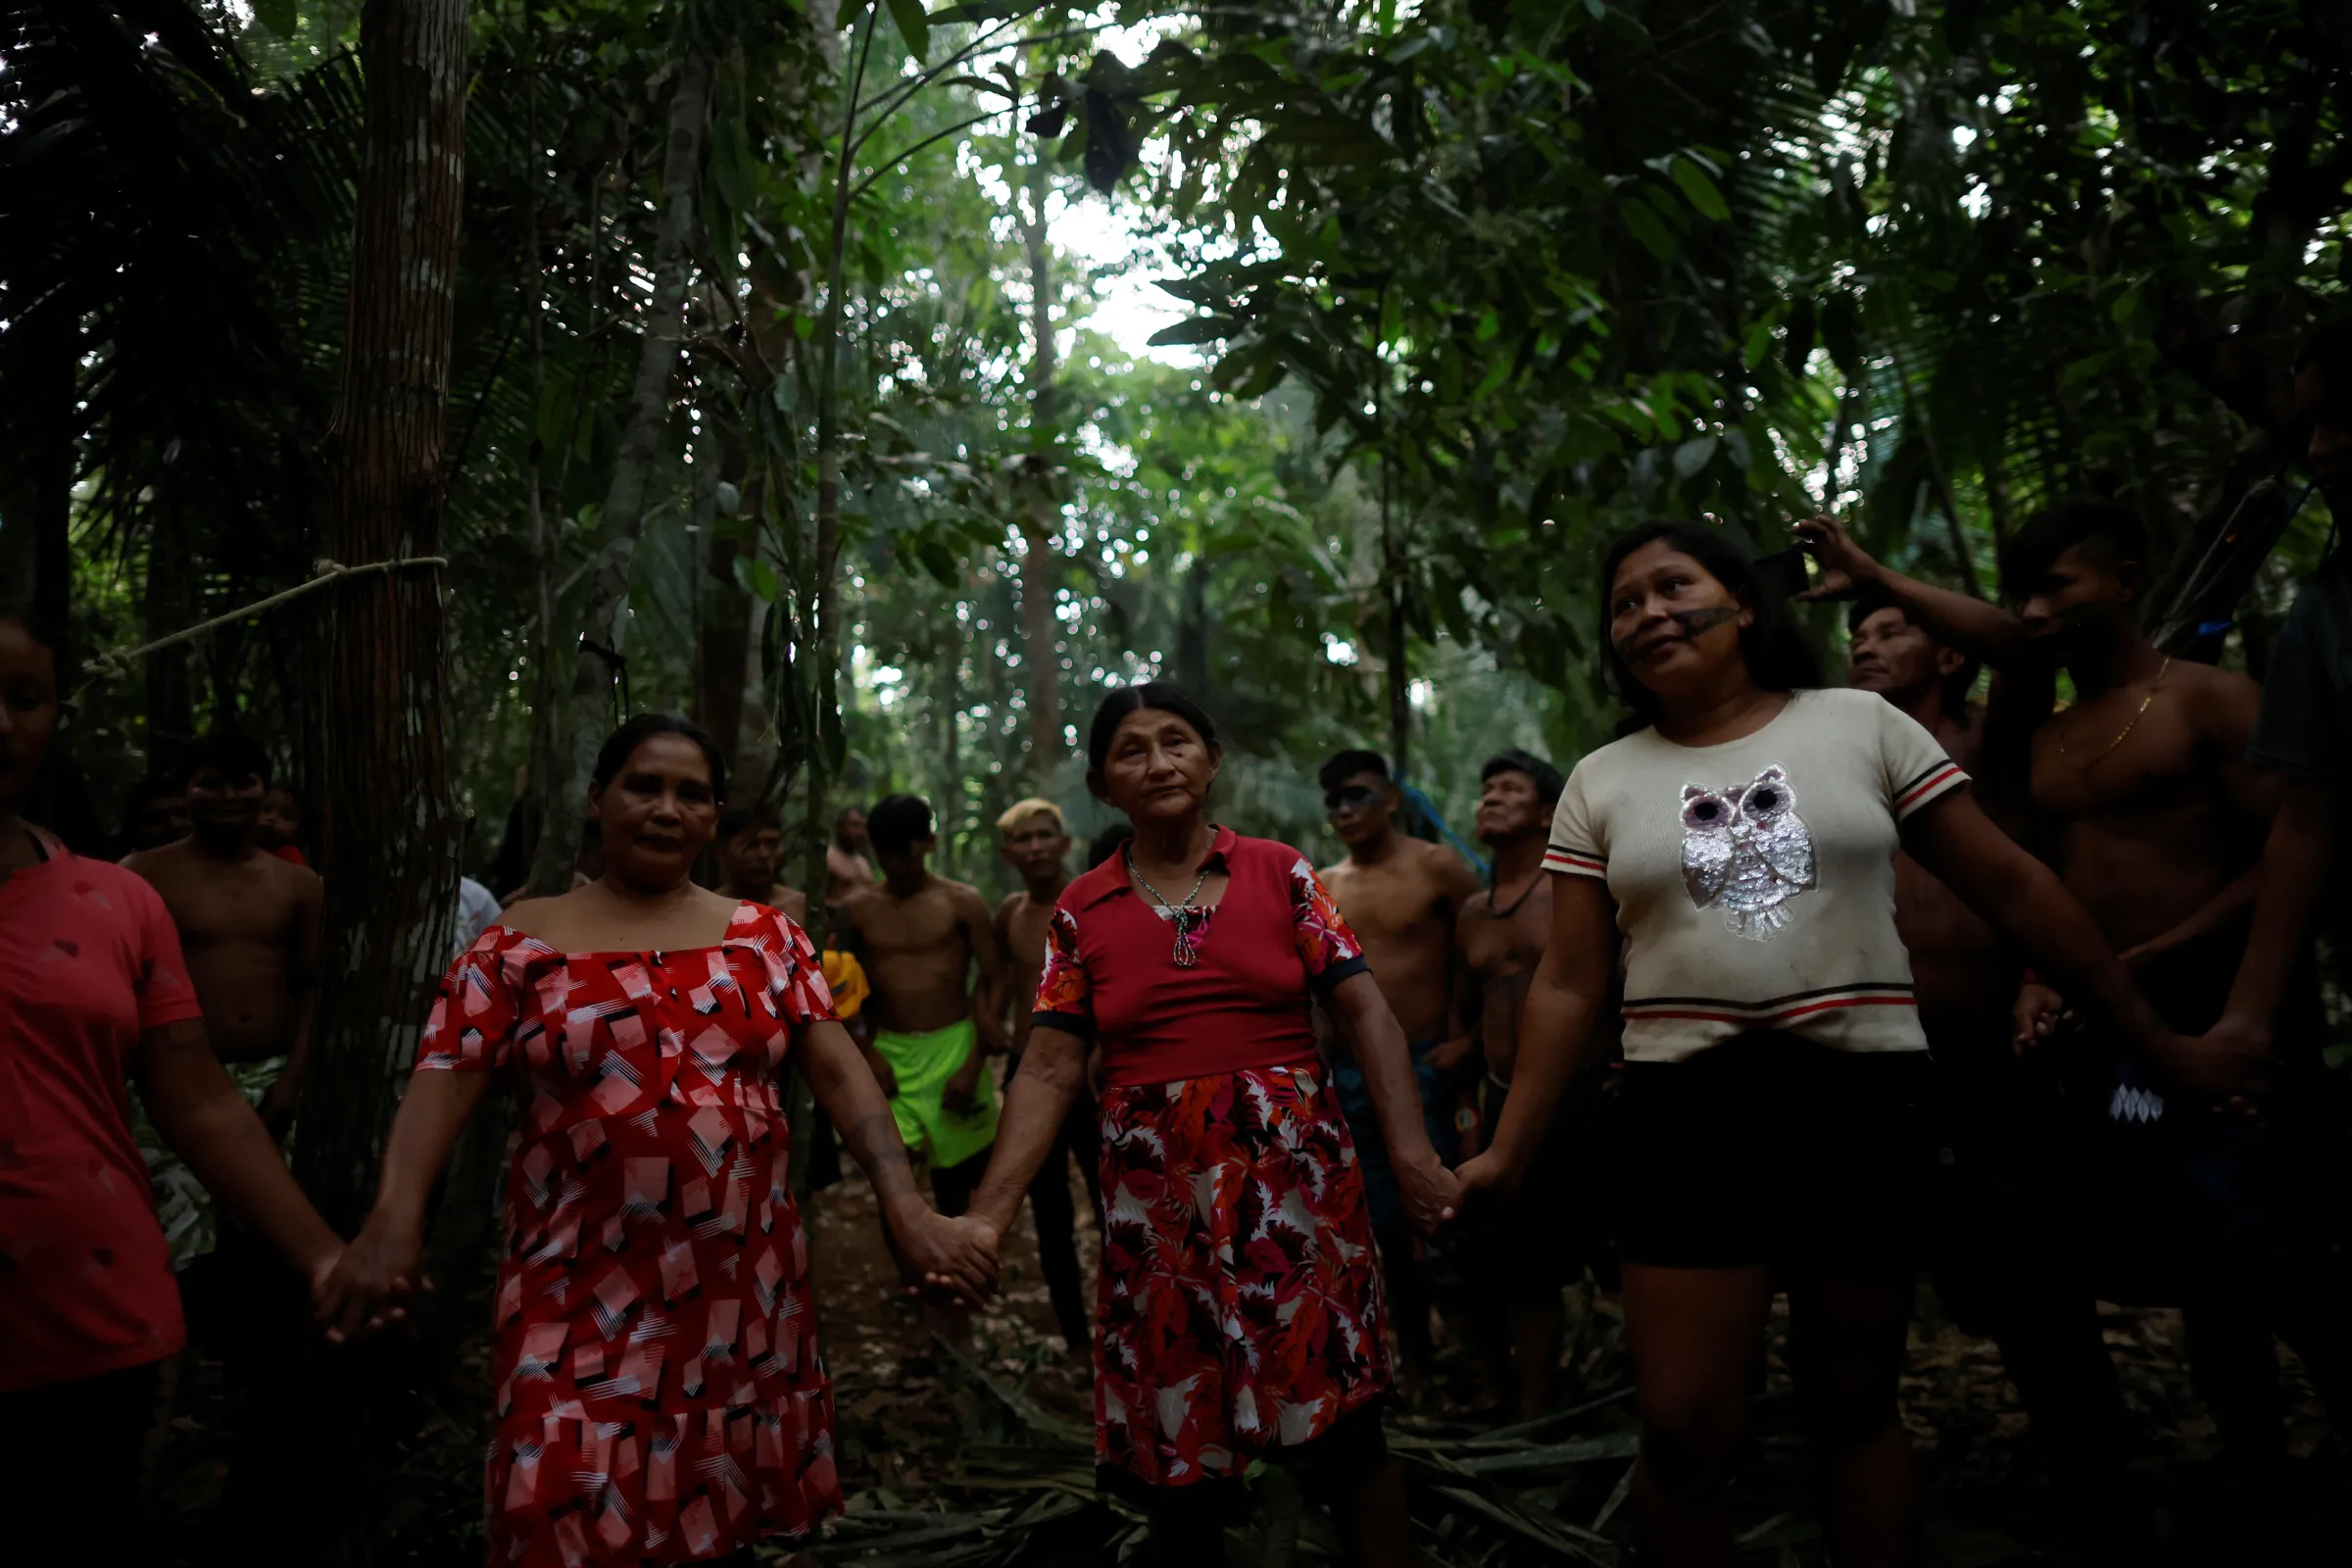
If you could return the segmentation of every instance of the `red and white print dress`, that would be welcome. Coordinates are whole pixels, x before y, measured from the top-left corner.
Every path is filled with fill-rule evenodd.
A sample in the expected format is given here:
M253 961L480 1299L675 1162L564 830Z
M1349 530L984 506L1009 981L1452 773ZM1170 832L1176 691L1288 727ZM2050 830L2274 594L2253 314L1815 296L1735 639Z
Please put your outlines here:
M804 1537L839 1508L831 1392L814 1338L805 1235L787 1181L789 1135L776 1081L795 1028L834 1016L817 955L803 930L774 908L744 903L717 947L676 952L567 954L495 924L447 972L421 1043L416 1071L499 1071L514 1088L522 1126L507 1191L507 1245L495 1293L495 1435L486 1477L490 1562L547 1568L693 1561L722 1555L758 1539Z
M1097 1464L1165 1488L1236 1474L1264 1449L1305 1443L1390 1387L1380 1279L1357 1155L1314 1044L1312 998L1367 967L1358 944L1305 858L1292 847L1217 829L1209 857L1231 879L1217 905L1194 930L1198 962L1176 964L1172 927L1135 889L1120 858L1074 880L1056 906L1033 1021L1102 1044L1102 1182L1106 1217L1100 1282L1097 1385Z

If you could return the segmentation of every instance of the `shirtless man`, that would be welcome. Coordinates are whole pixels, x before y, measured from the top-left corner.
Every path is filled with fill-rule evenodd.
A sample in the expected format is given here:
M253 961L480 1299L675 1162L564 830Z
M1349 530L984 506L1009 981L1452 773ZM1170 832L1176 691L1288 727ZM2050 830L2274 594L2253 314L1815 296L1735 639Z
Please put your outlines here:
M1010 1054L1006 1070L1006 1085L1013 1083L1029 1034L1034 1002L1045 961L1049 926L1057 899L1070 880L1066 862L1072 844L1059 808L1040 797L1010 806L997 820L1001 858L1022 878L1023 890L1004 899L995 913L995 932L1006 957L1004 996L1011 1014ZM1066 1161L1075 1161L1099 1215L1101 1211L1098 1112L1092 1094L1081 1084L1055 1144L1030 1189L1030 1206L1038 1235L1041 1262L1057 1321L1073 1357L1091 1350L1093 1312L1084 1285L1075 1244L1075 1215Z
M874 1024L873 1047L894 1079L886 1085L903 1141L912 1158L927 1165L940 1211L953 1217L963 1214L987 1163L999 1121L994 1087L985 1070L985 1054L1005 1050L1000 1005L1004 969L989 908L978 889L929 873L925 860L935 845L931 808L919 798L895 794L876 804L869 817L871 842L885 876L881 883L847 899L838 913L839 938L859 956L873 992L864 1009Z
M1456 914L1481 890L1476 871L1450 851L1398 832L1393 815L1402 803L1383 756L1353 749L1330 757L1319 772L1328 818L1348 857L1321 872L1325 885L1359 939L1381 992L1411 1044L1426 1126L1442 1159L1452 1163L1454 1141L1448 1080L1469 1059L1469 1044L1453 1026L1451 970ZM1411 1398L1425 1380L1431 1366L1431 1292L1426 1256L1408 1225L1364 1080L1350 1061L1335 1064L1334 1081L1359 1153L1371 1221L1379 1243L1398 1345L1400 1385Z
M2063 1122L2063 1102L2040 1064L2019 1058L2010 1047L2021 967L1993 930L1899 849L1895 858L1895 918L1909 956L1922 1025L1937 1063L1944 1123L1963 1186L1966 1214L1954 1242L1958 1271L1938 1282L1963 1320L1981 1314L2022 1395L2054 1482L2053 1495L2085 1540L2112 1533L2125 1514L2126 1409L2089 1295L2066 1258L2072 1245L2060 1199L2073 1185L2066 1166L2073 1140ZM1981 736L1968 703L1980 665L1877 587L1866 584L1847 606L1850 685L1879 694L1919 723L1965 768L1978 768Z
M877 880L876 869L867 856L869 842L867 813L855 804L839 811L827 850L828 885L826 895L827 906L837 911L854 896L872 889Z
M1548 1409L1566 1338L1562 1291L1582 1278L1589 1263L1605 1285L1614 1277L1598 1223L1597 1183L1580 1179L1579 1152L1596 1152L1600 1145L1591 1137L1607 1069L1603 1063L1581 1076L1516 1194L1472 1215L1465 1226L1464 1270L1470 1282L1477 1346L1491 1399L1501 1401L1507 1387L1519 1421L1535 1420ZM1499 1118L1515 1063L1519 1024L1528 987L1551 932L1551 879L1542 866L1554 810L1565 781L1558 769L1543 759L1513 748L1485 761L1475 830L1494 855L1493 884L1461 908L1454 931L1460 1015L1483 1070L1476 1115L1464 1129L1465 1158Z
M274 1136L282 1140L292 1120L307 1050L316 990L322 886L318 875L259 849L255 826L268 785L269 760L256 744L239 736L215 734L190 747L182 763L191 829L187 839L130 855L122 863L154 886L176 925L212 1048ZM175 1268L212 1250L217 1240L212 1204L190 1174L158 1148L149 1163Z
M2245 939L2278 784L2245 764L2260 690L2242 675L2167 659L2140 632L2136 609L2147 579L2145 539L2135 517L2118 507L2073 502L2034 516L2004 550L2003 581L2016 612L1915 582L1871 562L1833 521L1804 522L1797 532L1824 564L1823 593L1874 584L1941 638L2011 671L2071 674L2078 701L2034 728L2021 765L2046 857L2095 918L2162 1017L2184 1037L2218 1020ZM2093 1201L2072 1240L2103 1266L2081 1288L2125 1300L2160 1295L2183 1300L2199 1386L2249 1476L2273 1470L2283 1442L2276 1364L2266 1329L2283 1336L2339 1411L2352 1385L2342 1335L2352 1300L2298 1215L2271 1128L2220 1107L2227 1097L2259 1091L2272 1065L2263 1052L2220 1036L2160 1064L2071 1043L2066 999L2030 979L2020 990L2012 1027L2019 1050L2046 1043L2098 1114L2073 1131Z
M808 896L776 879L784 850L780 819L771 806L730 807L721 817L717 850L722 877L715 891L723 896L760 904L778 909L799 924L807 923Z

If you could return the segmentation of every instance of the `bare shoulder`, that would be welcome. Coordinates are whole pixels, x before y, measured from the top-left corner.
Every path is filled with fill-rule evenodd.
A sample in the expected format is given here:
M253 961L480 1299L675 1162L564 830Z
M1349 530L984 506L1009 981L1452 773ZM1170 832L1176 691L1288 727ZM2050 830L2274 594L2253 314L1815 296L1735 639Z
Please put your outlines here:
M2177 662L2166 678L2180 694L2189 712L2201 729L2217 726L2234 727L2250 721L2260 706L2261 686L2245 674L2209 665Z
M571 903L577 895L566 893L560 895L522 898L505 906L502 910L499 923L517 934L542 941L551 914L560 921L562 917L557 906Z
M285 888L304 904L317 904L322 895L323 880L316 871L305 865L299 865L272 855L264 857L267 866L266 873L279 886Z
M1451 897L1459 898L1476 891L1483 885L1473 867L1447 845L1417 841L1419 845L1421 862L1427 873Z
M996 907L992 923L1001 936L1008 929L1011 922L1026 897L1025 891L1006 895Z
M945 877L936 879L950 904L962 917L976 917L984 923L991 921L991 911L984 895L973 885Z

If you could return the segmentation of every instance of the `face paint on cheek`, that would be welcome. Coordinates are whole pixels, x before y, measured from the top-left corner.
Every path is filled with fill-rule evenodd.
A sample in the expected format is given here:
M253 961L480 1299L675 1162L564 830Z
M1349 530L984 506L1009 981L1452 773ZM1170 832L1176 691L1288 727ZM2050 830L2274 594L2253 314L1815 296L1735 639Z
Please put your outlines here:
M1695 637L1737 618L1740 612L1738 606L1717 606L1672 612L1670 617L1682 625L1689 636Z

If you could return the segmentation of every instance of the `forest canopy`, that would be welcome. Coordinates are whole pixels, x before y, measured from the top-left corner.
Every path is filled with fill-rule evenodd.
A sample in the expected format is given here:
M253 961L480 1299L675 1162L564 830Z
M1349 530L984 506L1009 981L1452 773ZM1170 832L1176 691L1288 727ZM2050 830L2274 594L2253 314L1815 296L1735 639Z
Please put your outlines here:
M572 785L559 753L625 706L694 712L777 795L829 773L832 799L915 787L941 801L953 865L982 866L982 824L1032 789L1088 807L1068 744L1102 687L1153 671L1204 692L1235 753L1229 808L1277 833L1317 832L1310 764L1343 742L1385 745L1448 818L1463 816L1482 756L1520 741L1569 760L1609 732L1590 577L1603 540L1642 516L1703 514L1776 549L1792 517L1832 509L1879 555L1927 576L1991 593L1998 545L2038 505L2085 492L2126 502L2177 558L2294 457L2285 367L2344 284L2346 35L2328 9L2278 4L1328 4L1276 8L492 3L470 7L442 524L448 768L484 874L520 788L527 819ZM3 557L71 624L77 658L139 644L307 581L322 557L364 127L354 0L16 5L0 40ZM214 723L262 733L299 779L319 774L316 601L222 626L82 692L71 759L95 792L97 832L146 761ZM2328 532L2314 498L2243 606L2228 656L2257 668L2290 583Z

